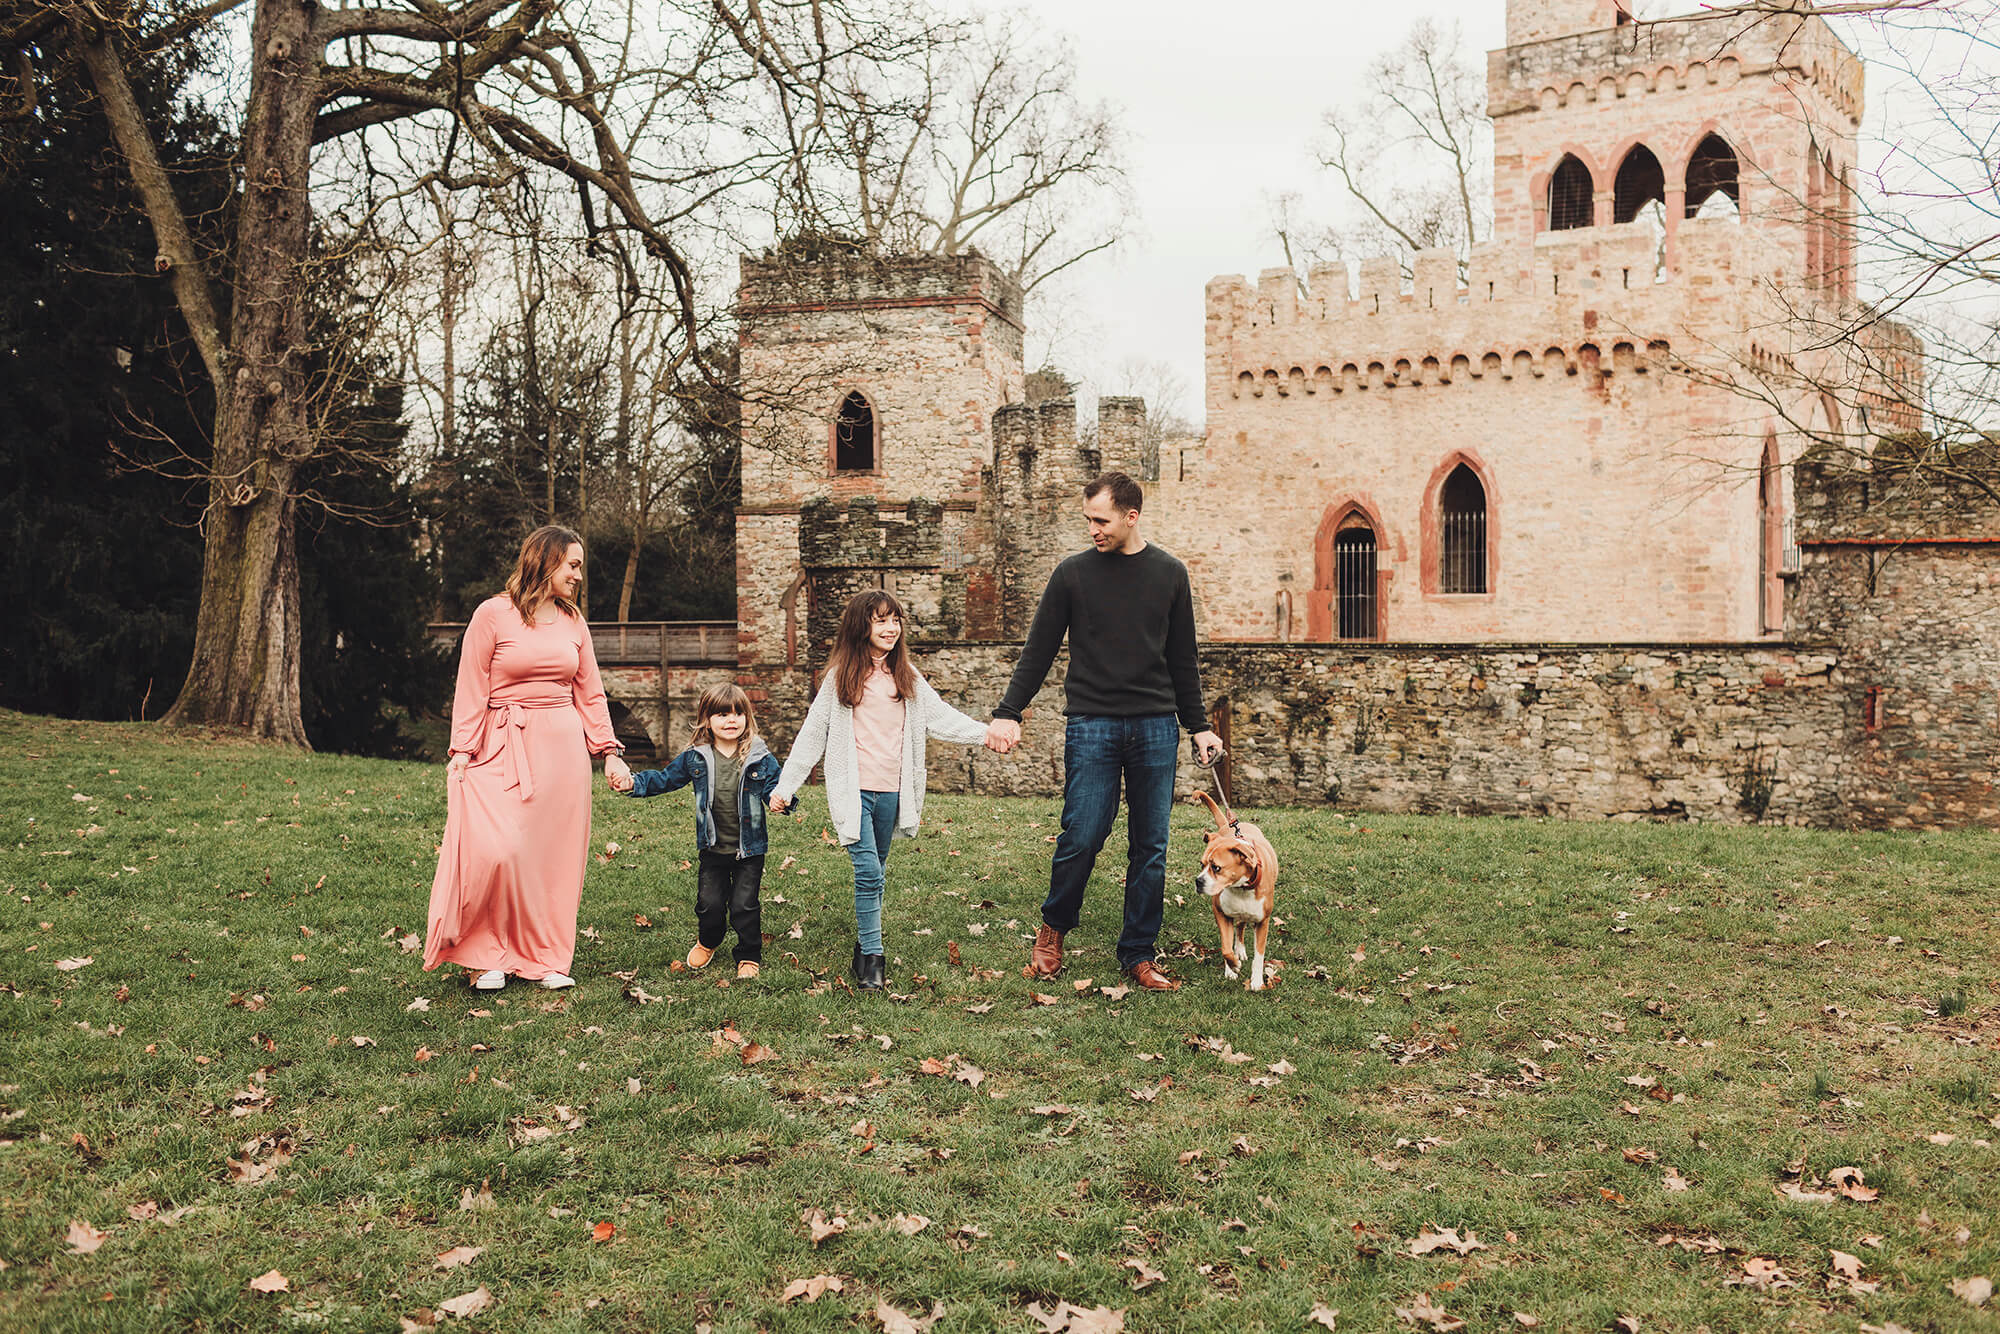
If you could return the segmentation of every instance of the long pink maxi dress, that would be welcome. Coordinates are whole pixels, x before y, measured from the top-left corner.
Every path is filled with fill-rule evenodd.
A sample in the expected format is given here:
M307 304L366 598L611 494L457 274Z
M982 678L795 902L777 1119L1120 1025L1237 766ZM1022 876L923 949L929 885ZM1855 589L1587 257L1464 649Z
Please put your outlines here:
M462 638L450 747L473 757L462 776L448 778L448 817L429 906L425 969L450 961L476 971L496 969L530 980L571 970L581 889L590 846L592 757L618 748L586 623L565 613L549 624L529 626L504 594L479 605Z

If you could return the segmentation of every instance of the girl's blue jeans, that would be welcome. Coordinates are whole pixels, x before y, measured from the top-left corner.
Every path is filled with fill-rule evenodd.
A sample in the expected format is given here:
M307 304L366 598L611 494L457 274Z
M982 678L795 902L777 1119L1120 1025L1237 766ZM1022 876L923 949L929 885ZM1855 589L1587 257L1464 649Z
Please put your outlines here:
M862 809L859 840L846 846L853 865L857 938L863 955L880 955L884 953L882 938L882 906L886 863L899 809L900 796L896 791L865 791L861 793Z

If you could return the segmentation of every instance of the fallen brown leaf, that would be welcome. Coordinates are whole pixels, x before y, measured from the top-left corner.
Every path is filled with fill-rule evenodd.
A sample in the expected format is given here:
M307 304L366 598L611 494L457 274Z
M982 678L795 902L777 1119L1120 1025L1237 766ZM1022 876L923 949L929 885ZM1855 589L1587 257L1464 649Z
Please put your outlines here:
M935 1302L929 1315L922 1317L913 1317L904 1313L884 1300L879 1300L873 1315L886 1334L926 1334L945 1312L941 1302Z
M493 1305L493 1296L488 1288L483 1284L475 1289L458 1297L439 1303L437 1309L440 1313L457 1318L466 1318L482 1313Z
M441 1253L435 1258L434 1267L441 1270L448 1270L471 1263L484 1253L485 1247L457 1246Z
M1130 1282L1130 1287L1136 1291L1142 1291L1150 1285L1163 1282L1166 1276L1162 1271L1152 1268L1143 1258L1132 1258L1124 1261L1122 1266L1135 1270L1135 1276Z
M250 1280L247 1285L250 1290L266 1294L280 1293L289 1291L289 1279L275 1268Z
M1308 1323L1318 1324L1329 1330L1336 1330L1336 1320L1340 1314L1338 1310L1316 1303L1311 1309L1307 1317Z
M596 1223L592 1228L591 1237L592 1242L600 1244L609 1242L615 1237L617 1230L616 1225L606 1219Z
M1974 1276L1965 1279L1953 1280L1948 1285L1951 1292L1969 1305L1976 1308L1985 1306L1994 1293L1994 1285L1987 1276Z
M829 1237L840 1234L846 1230L848 1225L845 1217L837 1215L829 1219L821 1209L813 1208L804 1212L801 1217L808 1227L811 1244L816 1248Z
M1464 1329L1466 1322L1450 1314L1434 1304L1427 1292L1419 1292L1408 1307L1393 1307L1398 1318L1409 1324L1427 1323L1434 1331L1445 1334Z
M781 1302L788 1304L799 1299L809 1303L816 1301L827 1292L844 1292L843 1279L833 1275L820 1274L809 1278L796 1279L787 1285L781 1295Z
M1051 1311L1044 1311L1039 1302L1029 1304L1025 1312L1040 1325L1045 1334L1123 1334L1125 1312L1100 1306L1083 1309L1063 1300Z
M70 1248L69 1254L88 1255L99 1249L110 1233L97 1230L85 1220L72 1220L68 1225L66 1240Z
M1424 1229L1410 1244L1410 1255L1417 1256L1428 1254L1440 1249L1451 1249L1462 1257L1472 1251L1489 1249L1486 1245L1478 1241L1476 1234L1469 1230L1462 1239L1455 1228L1445 1228L1435 1231Z

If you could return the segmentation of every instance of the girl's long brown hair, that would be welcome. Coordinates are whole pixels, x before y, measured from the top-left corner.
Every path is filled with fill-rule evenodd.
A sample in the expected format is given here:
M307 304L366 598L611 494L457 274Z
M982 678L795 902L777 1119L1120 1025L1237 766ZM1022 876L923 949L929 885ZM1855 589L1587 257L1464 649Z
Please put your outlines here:
M861 702L864 681L872 670L873 650L869 633L878 615L891 615L904 624L904 633L884 660L893 678L896 699L903 702L915 696L916 672L907 654L907 618L899 601L885 591L877 589L856 594L845 607L828 663L828 673L833 674L840 703L852 709Z
M744 716L746 727L737 743L741 749L757 736L757 723L752 701L745 691L733 683L725 683L707 687L698 699L697 716L691 745L714 745L715 739L710 720L714 715L735 713Z
M580 607L569 598L552 594L550 586L553 575L562 566L569 545L582 545L581 537L569 529L554 525L547 525L534 530L523 542L515 567L506 584L506 592L526 624L533 626L540 607L551 600L563 611L573 617L581 617Z

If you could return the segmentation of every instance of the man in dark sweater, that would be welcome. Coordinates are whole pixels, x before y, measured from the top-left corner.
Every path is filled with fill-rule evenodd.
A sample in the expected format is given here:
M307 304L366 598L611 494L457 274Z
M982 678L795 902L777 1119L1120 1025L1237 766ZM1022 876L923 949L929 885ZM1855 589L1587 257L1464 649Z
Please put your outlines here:
M1169 822L1178 763L1180 726L1190 732L1197 758L1206 763L1222 748L1203 711L1190 583L1183 563L1139 536L1143 488L1126 474L1110 471L1086 486L1084 510L1094 548L1061 561L1048 582L1008 688L989 725L988 745L1004 753L1019 743L1021 711L1036 694L1067 634L1070 656L1066 682L1065 774L1062 825L1031 959L1032 975L1051 978L1063 967L1063 937L1077 922L1086 885L1116 816L1121 782L1127 795L1129 840L1123 930L1117 946L1119 964L1136 983L1153 991L1179 988L1157 965L1154 952L1162 918Z

